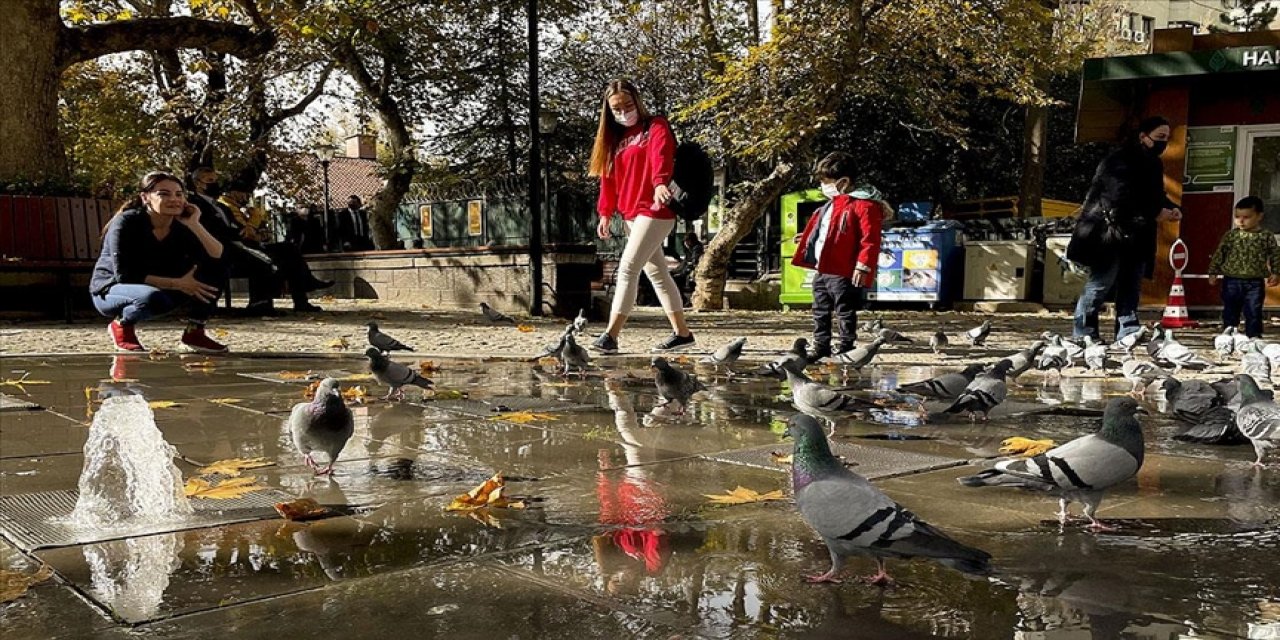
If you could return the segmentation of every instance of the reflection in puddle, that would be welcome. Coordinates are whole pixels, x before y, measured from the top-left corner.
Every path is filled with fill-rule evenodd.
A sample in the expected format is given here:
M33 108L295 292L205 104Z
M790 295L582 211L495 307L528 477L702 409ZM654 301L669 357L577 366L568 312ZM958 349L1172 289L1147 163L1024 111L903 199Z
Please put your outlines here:
M179 553L183 547L182 535L173 533L116 541L83 547L84 558L90 572L91 588L95 598L112 610L117 617L130 621L140 621L154 618L164 600L164 594L170 583L171 576L180 566Z

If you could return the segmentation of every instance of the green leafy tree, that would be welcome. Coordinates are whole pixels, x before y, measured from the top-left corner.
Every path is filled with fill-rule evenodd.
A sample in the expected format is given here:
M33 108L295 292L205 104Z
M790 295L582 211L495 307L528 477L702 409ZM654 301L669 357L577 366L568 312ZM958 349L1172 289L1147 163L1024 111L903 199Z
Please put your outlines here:
M1219 31L1258 31L1267 30L1280 13L1280 4L1272 0L1221 0L1224 11L1219 14L1219 25L1215 25L1210 28Z

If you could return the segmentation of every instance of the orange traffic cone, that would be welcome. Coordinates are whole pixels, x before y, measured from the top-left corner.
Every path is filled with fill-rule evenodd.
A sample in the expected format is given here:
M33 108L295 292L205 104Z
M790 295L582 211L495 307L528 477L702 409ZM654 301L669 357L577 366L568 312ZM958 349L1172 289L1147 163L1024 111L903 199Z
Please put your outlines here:
M1174 276L1167 302L1160 325L1165 328L1191 328L1198 327L1200 323L1190 319L1185 298L1185 291L1182 278L1181 271L1177 271Z

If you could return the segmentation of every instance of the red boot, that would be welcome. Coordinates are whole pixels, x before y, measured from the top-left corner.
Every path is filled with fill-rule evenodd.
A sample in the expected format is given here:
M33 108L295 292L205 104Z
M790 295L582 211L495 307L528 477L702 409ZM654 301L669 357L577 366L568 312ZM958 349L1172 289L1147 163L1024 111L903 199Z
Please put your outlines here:
M146 350L140 343L136 335L132 324L128 325L122 324L117 320L113 320L108 327L108 332L118 350L124 351L139 352Z
M183 346L192 351L199 353L213 354L224 353L228 351L227 347L207 336L202 325L189 325L182 335L181 342Z

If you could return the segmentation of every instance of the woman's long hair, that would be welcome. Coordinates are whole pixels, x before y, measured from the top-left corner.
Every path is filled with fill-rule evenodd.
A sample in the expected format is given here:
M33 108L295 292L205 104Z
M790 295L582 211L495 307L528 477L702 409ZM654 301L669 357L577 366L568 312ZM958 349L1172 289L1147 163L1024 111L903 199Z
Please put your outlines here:
M121 213L130 209L147 210L142 198L142 194L154 190L159 183L165 181L172 181L185 189L183 180L173 173L162 171L153 171L146 174L140 181L138 192L121 204L103 227L100 233L105 238L106 230L112 220Z
M617 123L613 117L609 104L609 99L616 94L625 93L631 97L638 113L639 122L647 122L651 116L633 83L624 79L610 81L606 87L601 105L599 123L590 159L588 175L592 177L605 176L611 171L614 152L621 135L627 128Z

